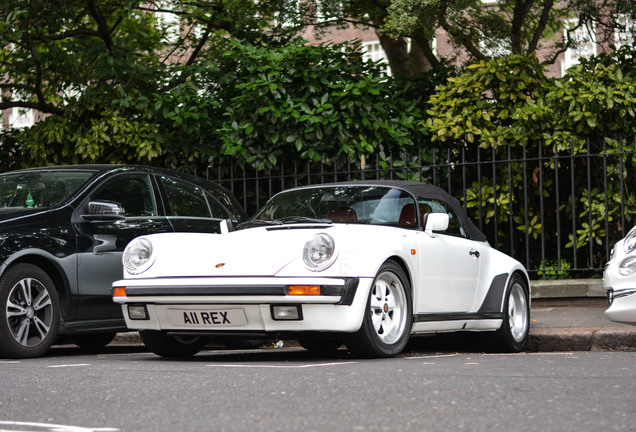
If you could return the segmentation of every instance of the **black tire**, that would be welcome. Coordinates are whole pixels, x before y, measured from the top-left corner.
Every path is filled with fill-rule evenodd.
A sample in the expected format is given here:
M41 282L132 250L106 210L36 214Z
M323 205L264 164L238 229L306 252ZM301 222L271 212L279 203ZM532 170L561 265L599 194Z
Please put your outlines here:
M409 280L400 266L392 261L387 261L380 269L373 282L367 302L367 306L361 327L357 332L344 335L344 341L353 355L367 358L378 357L392 357L403 351L409 339L413 321L412 310L412 300Z
M518 274L514 274L510 280L505 293L504 310L503 322L500 328L492 334L491 342L493 350L499 352L514 353L519 352L524 350L527 344L530 324L530 309L529 290L526 280Z
M343 339L341 334L317 334L315 335L310 335L299 337L297 340L300 345L307 350L320 354L331 354L337 351L343 344Z
M141 338L144 344L154 353L162 357L177 358L183 358L192 357L204 348L207 338L195 336L171 336L162 331L144 330L139 332Z
M72 343L80 347L87 349L99 349L104 347L107 345L115 338L116 334L114 331L109 333L101 333L79 334L73 334L67 335L67 339Z
M60 307L58 294L50 277L40 268L32 264L20 263L9 268L0 279L0 358L30 358L42 356L46 353L57 338L60 321Z

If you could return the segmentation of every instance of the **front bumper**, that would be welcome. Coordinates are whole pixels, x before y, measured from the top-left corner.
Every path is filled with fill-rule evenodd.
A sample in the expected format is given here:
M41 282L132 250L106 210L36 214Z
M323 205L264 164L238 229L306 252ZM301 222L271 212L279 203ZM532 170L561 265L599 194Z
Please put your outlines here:
M122 311L129 330L155 330L216 333L247 332L262 332L267 333L316 331L353 332L360 328L373 278L185 278L181 279L133 279L114 282L113 287L125 287L126 296L114 296L114 301L122 305ZM322 295L287 295L287 287L295 285L320 285ZM299 319L277 319L273 311L277 307L291 307L299 309ZM145 308L146 316L142 319L132 319L128 308Z
M616 290L610 288L607 290L608 296L608 300L610 304L609 308L605 312L606 317L612 321L636 325L636 288L632 288Z

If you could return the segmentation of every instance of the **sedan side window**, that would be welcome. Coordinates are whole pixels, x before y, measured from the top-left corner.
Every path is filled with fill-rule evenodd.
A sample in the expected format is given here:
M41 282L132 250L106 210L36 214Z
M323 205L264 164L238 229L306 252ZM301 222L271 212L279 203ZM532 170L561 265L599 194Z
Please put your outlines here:
M224 219L228 218L229 216L227 212L219 202L213 197L209 194L206 194L207 199L210 210L213 218Z
M157 210L153 192L151 185L149 176L142 174L134 174L130 175L124 174L115 177L105 182L95 193L91 195L91 201L112 201L121 204L125 211L127 217L157 216Z
M165 190L172 216L209 218L212 217L224 218L227 216L212 216L203 189L191 184L175 179L161 176L161 180Z
M466 238L467 237L466 232L460 220L454 212L444 203L437 200L419 199L418 201L420 212L422 219L422 227L425 220L425 215L428 213L447 213L449 217L449 224L448 229L443 234Z

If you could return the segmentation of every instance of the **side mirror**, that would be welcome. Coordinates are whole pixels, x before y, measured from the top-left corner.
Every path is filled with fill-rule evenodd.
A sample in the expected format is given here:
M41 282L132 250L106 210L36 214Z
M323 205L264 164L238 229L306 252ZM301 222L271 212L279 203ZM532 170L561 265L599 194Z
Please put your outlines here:
M88 205L88 215L82 215L82 219L89 221L109 221L122 220L126 217L124 208L119 203L108 201L91 201Z
M446 213L430 213L426 215L425 224L425 232L434 237L433 231L444 231L448 229L449 223L449 215Z

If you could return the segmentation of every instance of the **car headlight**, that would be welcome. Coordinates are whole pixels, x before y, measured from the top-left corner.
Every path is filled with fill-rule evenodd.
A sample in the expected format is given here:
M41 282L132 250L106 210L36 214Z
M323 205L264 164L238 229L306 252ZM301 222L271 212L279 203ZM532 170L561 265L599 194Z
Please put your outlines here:
M332 237L325 233L319 233L306 243L303 250L303 260L309 270L316 271L320 271L329 267L335 259L335 243Z
M636 247L636 229L632 229L625 238L623 244L624 251L627 255L628 254L633 251Z
M636 256L632 256L623 260L620 264L618 268L619 273L623 276L629 276L635 273L636 273Z
M145 271L152 266L154 260L152 242L146 238L137 238L132 240L126 248L123 255L123 264L127 271L132 274L139 274Z

